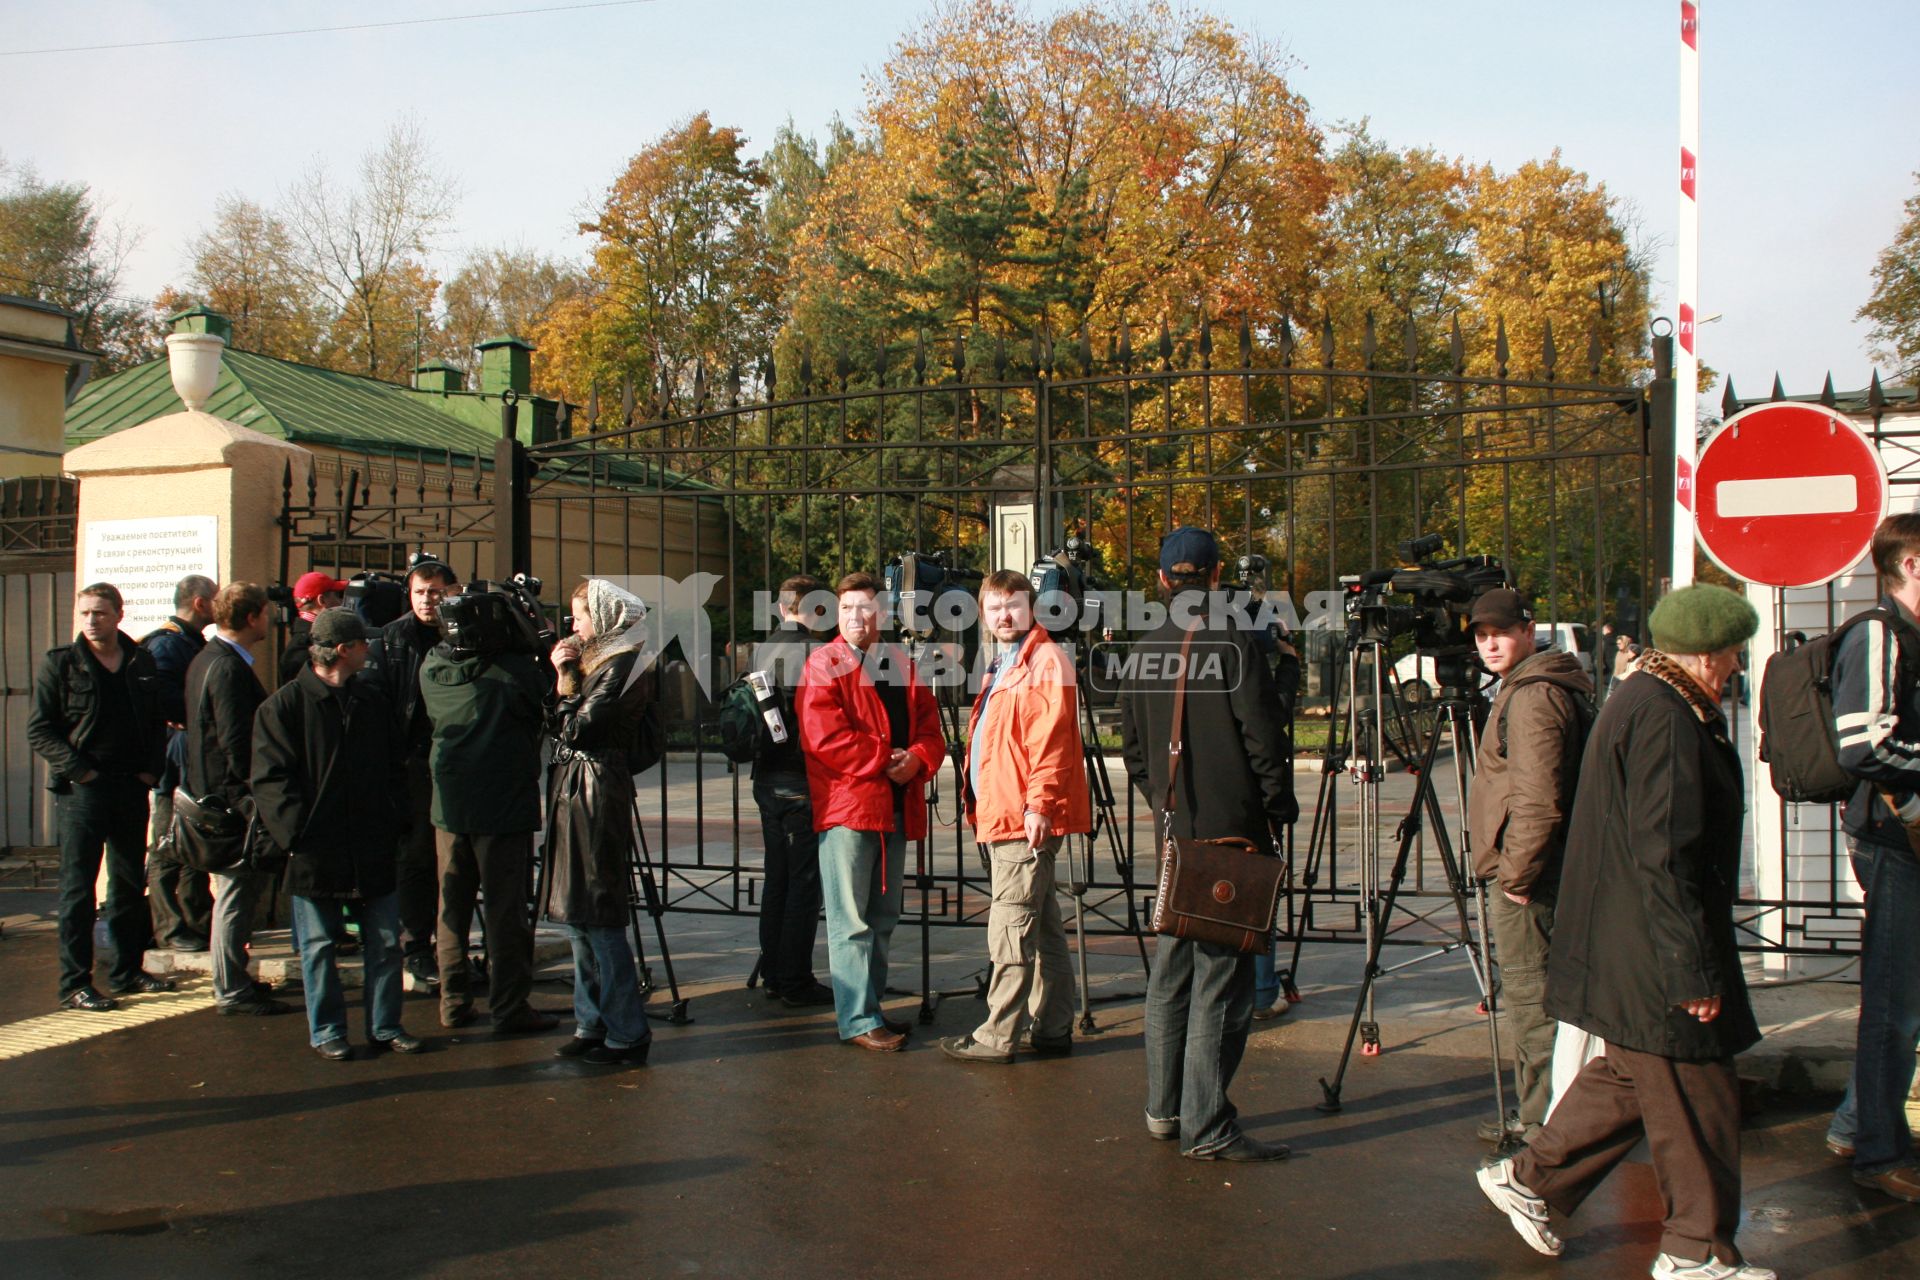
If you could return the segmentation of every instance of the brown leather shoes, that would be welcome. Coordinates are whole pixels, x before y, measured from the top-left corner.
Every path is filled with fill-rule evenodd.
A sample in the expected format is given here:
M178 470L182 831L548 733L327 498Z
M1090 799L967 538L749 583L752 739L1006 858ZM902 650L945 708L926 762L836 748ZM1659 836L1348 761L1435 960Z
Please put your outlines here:
M904 1037L883 1026L850 1038L845 1043L876 1052L897 1052L901 1050L905 1041Z
M1920 1169L1913 1166L1901 1166L1870 1175L1855 1171L1852 1176L1856 1184L1877 1189L1897 1199L1908 1202L1920 1202Z

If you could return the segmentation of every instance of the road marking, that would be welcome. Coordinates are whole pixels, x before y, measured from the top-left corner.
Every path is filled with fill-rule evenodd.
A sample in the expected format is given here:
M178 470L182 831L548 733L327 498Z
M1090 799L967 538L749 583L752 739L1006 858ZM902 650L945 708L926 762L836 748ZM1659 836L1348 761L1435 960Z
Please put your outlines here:
M36 1050L59 1047L114 1032L213 1007L214 1001L210 979L195 979L174 992L116 998L120 1007L105 1013L64 1010L32 1017L0 1027L0 1060L19 1057Z
M1857 476L1847 474L1764 479L1725 480L1715 485L1715 501L1718 515L1730 518L1781 515L1848 514L1859 509Z

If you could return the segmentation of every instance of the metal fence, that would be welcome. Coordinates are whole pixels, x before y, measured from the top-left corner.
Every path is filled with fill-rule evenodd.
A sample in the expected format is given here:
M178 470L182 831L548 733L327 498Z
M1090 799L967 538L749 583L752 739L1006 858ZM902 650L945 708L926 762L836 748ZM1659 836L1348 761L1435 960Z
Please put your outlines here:
M875 572L899 553L944 551L958 565L1024 568L1070 533L1100 549L1105 582L1116 591L1151 591L1159 536L1181 522L1214 527L1230 556L1265 556L1267 585L1305 615L1308 674L1294 721L1305 842L1316 786L1313 767L1339 709L1329 702L1339 645L1341 577L1399 563L1396 544L1420 534L1442 533L1452 554L1494 554L1538 601L1542 620L1598 630L1603 620L1638 624L1666 573L1656 554L1669 543L1650 477L1669 474L1674 402L1669 339L1656 339L1652 375L1602 380L1597 346L1573 376L1556 358L1551 333L1523 373L1510 365L1503 333L1491 373L1469 374L1458 331L1435 353L1407 335L1404 360L1383 368L1370 325L1354 367L1340 366L1330 330L1311 352L1283 325L1226 337L1238 358L1219 360L1212 327L1199 322L1177 343L1164 329L1146 354L1123 331L1102 344L1034 342L1024 354L997 348L980 368L961 345L936 369L924 340L878 352L863 369L842 355L823 373L804 360L790 373L767 361L751 372L757 395L742 397L743 370L729 371L717 398L699 378L687 412L653 422L586 423L580 433L529 449L503 473L525 477L525 504L510 509L530 558L561 596L576 577L661 574L659 547L580 537L577 531L672 497L724 512L723 520L692 524L695 559L725 566L708 606L718 652L738 665L760 632L754 597L795 572L831 580L853 568ZM683 705L685 753L647 780L653 849L671 906L684 911L741 912L755 908L762 839L747 783L708 744L705 700ZM1111 832L1096 843L1087 905L1094 929L1120 934L1141 916L1152 888L1149 817L1118 765L1112 708L1099 706L1095 728L1117 799ZM989 887L957 810L953 776L942 780L938 826L914 859L907 911L944 924L983 924ZM1359 885L1354 847L1335 838L1310 889L1296 882L1282 924L1295 937L1351 940ZM1409 886L1414 895L1446 889L1424 849Z
M43 653L71 639L79 485L69 477L49 476L0 480L0 678L0 845L9 848L43 848L57 844L53 798L47 790L46 764L32 752L26 733L33 679Z

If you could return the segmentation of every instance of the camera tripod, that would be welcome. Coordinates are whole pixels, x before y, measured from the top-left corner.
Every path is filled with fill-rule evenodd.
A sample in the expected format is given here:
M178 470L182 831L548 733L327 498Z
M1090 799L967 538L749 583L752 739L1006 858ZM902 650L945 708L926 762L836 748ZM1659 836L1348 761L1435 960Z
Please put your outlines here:
M921 944L918 1023L930 1026L942 999L970 997L985 1000L990 978L991 966L972 975L973 986L938 991L932 985L930 900L934 885L933 864L933 838L938 825L939 772L929 773L924 787L925 825L924 835L916 841L914 866L909 882L920 897L919 921ZM947 753L954 775L956 807L964 796L965 740L959 705L941 688L933 688ZM921 639L904 644L911 662L918 670L928 649L928 641ZM959 849L961 815L956 813L954 821L956 836L956 862L962 893L965 882L963 864ZM915 994L890 988L892 994Z
M628 865L629 875L628 907L630 936L638 965L643 996L656 990L644 946L640 918L642 910L652 919L668 984L670 999L669 1013L663 1015L649 1012L648 1016L677 1026L693 1022L689 1010L690 1000L682 996L679 990L663 921L664 911L663 892L654 879L654 867L636 794L630 806L635 841Z
M1398 845L1384 895L1379 893L1378 849L1372 840L1361 847L1363 915L1367 949L1362 981L1338 1066L1331 1081L1320 1079L1324 1099L1316 1108L1329 1115L1340 1112L1343 1083L1357 1036L1362 1042L1362 1056L1377 1056L1382 1046L1373 1003L1375 981L1386 974L1462 949L1466 950L1486 1010L1498 1115L1506 1115L1495 1001L1485 937L1485 887L1469 877L1462 860L1456 857L1434 781L1434 765L1443 737L1451 747L1457 794L1464 809L1470 758L1475 748L1471 710L1476 700L1455 689L1443 689L1436 719L1419 759L1415 794L1397 830ZM1412 850L1429 818L1460 928L1433 950L1387 969L1380 964ZM1379 761L1363 758L1355 764L1361 787L1360 814L1377 836ZM1475 942L1465 898L1470 887L1475 891L1480 909L1481 940ZM1373 668L1376 721L1381 715L1377 696L1383 691L1378 661ZM1358 678L1359 648L1373 642L1362 642L1350 656L1351 673ZM1350 723L1359 720L1358 709L1349 709ZM1416 922L1429 919L1431 914L1414 913Z
M1080 856L1068 855L1068 890L1074 901L1078 991L1080 1010L1078 1025L1084 1035L1098 1031L1091 1012L1091 1004L1136 999L1140 993L1108 993L1096 998L1091 996L1085 926L1085 895L1092 881L1095 852L1103 837L1121 880L1126 903L1127 929L1136 942L1144 972L1151 972L1138 910L1133 876L1134 858L1121 834L1117 804L1098 739L1096 722L1083 684L1079 698L1082 751L1091 803L1092 822L1090 831L1081 839Z

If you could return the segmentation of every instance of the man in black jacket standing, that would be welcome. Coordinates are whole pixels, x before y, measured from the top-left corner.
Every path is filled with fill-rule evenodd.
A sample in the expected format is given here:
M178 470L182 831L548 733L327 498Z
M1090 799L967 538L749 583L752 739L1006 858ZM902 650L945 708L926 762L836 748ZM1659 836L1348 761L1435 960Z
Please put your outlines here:
M152 654L160 679L162 712L167 725L166 764L152 793L147 888L155 938L159 944L180 952L205 952L210 929L211 895L207 873L170 859L156 847L171 823L173 789L179 784L184 767L184 694L186 670L205 644L205 629L213 623L212 608L219 586L210 578L196 574L180 579L175 590L175 614L141 639L140 646Z
M762 978L768 990L789 1008L832 1005L833 992L812 973L812 962L822 901L817 834L814 830L805 759L802 752L794 691L801 683L807 659L820 644L806 624L807 597L825 589L816 579L800 574L781 583L778 600L782 623L755 651L756 668L767 673L780 690L781 714L787 718L787 739L765 751L753 762L753 796L761 817L765 846L763 891L759 927Z
M63 1008L107 1012L116 1003L92 987L95 890L104 848L110 881L105 909L114 948L109 990L119 995L173 990L173 982L147 973L140 967L150 927L142 893L148 793L162 768L164 754L160 680L151 655L118 630L124 608L117 588L100 582L82 589L77 598L78 635L71 645L47 652L37 675L27 734L34 751L48 762L56 795L61 848L59 938L61 959L60 1000Z
M418 983L430 987L439 983L435 944L439 879L431 814L433 787L428 761L433 729L420 693L419 672L426 655L440 640L438 612L441 601L459 591L459 580L450 566L418 553L405 579L410 609L381 630L379 675L389 704L401 727L401 767L405 773L409 819L397 847L397 899L406 969Z
M377 685L353 679L366 663L368 648L366 627L352 611L333 607L316 615L308 635L308 666L277 690L256 713L251 786L260 819L275 843L289 855L289 879L312 1047L321 1057L338 1061L350 1057L344 996L334 952L345 925L345 904L353 902L365 949L366 1034L373 1048L414 1054L425 1046L401 1027L401 962L392 849L405 813L404 779L397 768L397 725Z
M267 695L255 672L251 648L265 638L269 627L269 600L265 589L251 582L231 582L222 587L214 603L216 631L188 669L185 694L187 735L186 788L195 799L219 798L233 811L249 810L254 717ZM271 877L246 863L243 852L242 860L224 869L213 869L214 899L211 941L216 1008L223 1015L290 1013L291 1007L268 996L266 988L250 979L248 949L260 894L271 891Z
M1195 632L1186 688L1182 761L1172 826L1175 835L1193 838L1239 837L1271 847L1299 814L1292 786L1287 709L1251 629L1235 626L1224 600L1209 599L1220 578L1219 545L1210 531L1181 527L1161 544L1159 582L1169 598L1169 618L1128 654L1137 667L1121 690L1123 753L1131 782L1156 810L1167 799L1175 680L1165 674L1177 660L1187 632ZM1147 1124L1151 1137L1179 1140L1183 1154L1195 1159L1257 1161L1284 1159L1290 1148L1256 1140L1240 1130L1227 1091L1245 1049L1253 1013L1254 956L1209 942L1161 935L1157 940L1146 1002ZM1289 692L1299 679L1297 659L1282 655Z

